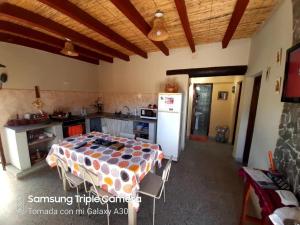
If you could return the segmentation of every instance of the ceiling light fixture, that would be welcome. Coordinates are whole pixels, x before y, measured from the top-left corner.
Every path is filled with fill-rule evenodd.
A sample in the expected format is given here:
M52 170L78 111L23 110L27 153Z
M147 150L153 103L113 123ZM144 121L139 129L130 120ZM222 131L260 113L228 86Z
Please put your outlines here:
M66 41L64 47L61 51L62 54L73 57L79 56L79 53L75 51L74 46L71 41L70 39L66 39Z
M148 35L148 38L154 41L164 41L168 39L169 37L169 35L167 29L165 28L164 19L163 20L164 13L161 11L159 10L155 12L154 17L153 26L151 30Z

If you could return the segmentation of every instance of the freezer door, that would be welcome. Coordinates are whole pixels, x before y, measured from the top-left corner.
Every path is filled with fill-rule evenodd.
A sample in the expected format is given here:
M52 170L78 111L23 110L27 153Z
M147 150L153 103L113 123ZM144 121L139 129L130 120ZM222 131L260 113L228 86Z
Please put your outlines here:
M158 112L157 137L157 143L161 145L165 158L170 158L168 157L173 156L173 158L176 162L178 159L179 146L180 138L180 113L178 113Z
M182 98L182 94L180 93L174 93L176 94L169 93L170 94L166 93L162 94L159 94L158 99L158 111L165 112L181 112Z

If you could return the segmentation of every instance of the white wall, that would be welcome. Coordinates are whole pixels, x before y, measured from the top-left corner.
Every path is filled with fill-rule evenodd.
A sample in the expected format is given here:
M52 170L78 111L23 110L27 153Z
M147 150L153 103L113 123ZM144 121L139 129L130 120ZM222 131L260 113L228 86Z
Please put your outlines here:
M290 0L284 0L277 10L264 26L261 31L252 38L249 67L243 87L238 123L238 127L234 155L238 160L242 160L248 120L249 116L249 112L254 76L262 71L263 74L256 117L254 132L251 148L249 162L249 166L257 168L268 169L267 151L270 150L274 151L278 135L278 128L283 105L281 101L281 93L279 94L274 91L276 79L284 78L285 56L285 52L292 44L292 4ZM283 58L281 64L276 62L276 55L281 47L283 50ZM269 80L266 80L266 71L270 65L271 69Z
M0 63L7 66L6 70L8 73L8 82L2 86L3 88L14 89L33 89L35 85L39 85L41 90L60 90L67 91L65 90L88 91L98 91L98 85L99 87L97 72L98 65L92 64L62 56L30 48L12 44L0 42Z
M250 39L233 40L226 49L222 49L221 43L217 43L201 45L196 46L196 52L192 54L189 48L172 49L169 56L165 56L160 52L148 53L148 60L137 56L130 57L130 62L126 62L121 60L116 59L113 64L103 63L99 66L100 85L100 91L104 94L110 95L112 93L130 93L134 94L139 93L157 93L163 91L167 79L166 72L167 70L188 68L211 67L218 66L241 65L247 65L250 48ZM188 97L188 77L180 75L178 76L172 76L171 79L175 79L180 84L180 91L185 94L184 103L183 127L186 128L187 101Z

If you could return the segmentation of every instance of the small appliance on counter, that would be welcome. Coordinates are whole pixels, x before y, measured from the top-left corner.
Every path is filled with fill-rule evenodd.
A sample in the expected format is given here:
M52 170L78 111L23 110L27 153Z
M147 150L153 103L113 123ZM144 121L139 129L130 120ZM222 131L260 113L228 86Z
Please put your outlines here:
M149 119L155 119L153 120L157 119L157 109L155 108L151 108L147 107L149 108L140 108L140 118Z

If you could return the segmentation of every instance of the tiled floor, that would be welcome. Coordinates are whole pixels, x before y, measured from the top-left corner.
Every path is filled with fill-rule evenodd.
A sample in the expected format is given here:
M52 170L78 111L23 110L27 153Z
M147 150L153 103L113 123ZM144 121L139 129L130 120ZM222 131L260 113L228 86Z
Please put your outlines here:
M181 156L180 161L173 164L169 182L167 186L167 202L164 204L162 200L157 202L156 225L236 225L238 222L242 200L242 191L243 184L237 173L238 167L231 156L232 145L220 144L212 142L198 143L200 142L189 141L185 150ZM2 171L0 173L0 224L11 225L53 225L57 224L72 225L97 225L106 224L106 215L96 215L89 217L86 215L33 215L29 214L29 208L36 209L76 209L76 204L69 206L56 203L52 204L36 203L27 203L28 195L41 196L65 196L65 194L62 188L62 184L58 178L56 171L46 168L20 180L15 180ZM138 215L138 224L143 225L147 225L152 223L152 202L150 198L144 197ZM111 224L120 225L127 224L127 215L123 215L111 214ZM118 204L112 206L112 209L126 207L126 205ZM75 192L67 192L67 196L72 196ZM96 208L97 204L91 207Z

